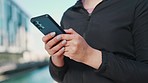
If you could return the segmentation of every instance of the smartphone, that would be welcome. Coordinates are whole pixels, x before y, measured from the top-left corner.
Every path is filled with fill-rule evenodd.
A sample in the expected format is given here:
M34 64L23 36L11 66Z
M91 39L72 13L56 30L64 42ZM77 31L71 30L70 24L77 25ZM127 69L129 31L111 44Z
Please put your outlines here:
M50 15L46 14L44 15L43 15L31 18L30 22L31 20L31 24L32 23L45 35L46 35L52 32L56 32L56 35L63 34L67 33L53 20L53 19Z

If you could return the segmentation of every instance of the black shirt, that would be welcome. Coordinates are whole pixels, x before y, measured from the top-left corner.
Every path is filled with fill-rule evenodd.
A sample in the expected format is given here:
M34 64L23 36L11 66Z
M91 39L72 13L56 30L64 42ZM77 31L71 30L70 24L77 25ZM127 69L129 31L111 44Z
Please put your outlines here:
M72 28L76 31L82 36L83 36L89 45L99 50L102 50L103 56L102 54L103 60L103 61L100 68L97 70L84 64L71 60L70 59L65 57L65 63L64 67L60 68L57 67L53 65L52 61L50 61L50 72L53 78L57 81L63 83L148 83L148 0L104 0L104 1L97 5L91 15L88 14L88 13L84 8L81 2L82 1L79 1L65 12L62 19L61 24L63 28Z

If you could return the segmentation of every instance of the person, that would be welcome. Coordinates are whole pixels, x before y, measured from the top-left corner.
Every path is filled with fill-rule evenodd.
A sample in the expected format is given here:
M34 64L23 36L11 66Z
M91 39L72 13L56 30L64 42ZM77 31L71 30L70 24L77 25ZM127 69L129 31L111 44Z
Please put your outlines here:
M64 14L61 21L61 27L65 29L66 34L57 35L57 37L55 32L51 32L51 33L43 37L43 41L45 44L45 48L47 52L51 55L49 64L49 68L51 75L53 79L60 83L148 83L148 24L148 0L78 0L75 5L69 8Z

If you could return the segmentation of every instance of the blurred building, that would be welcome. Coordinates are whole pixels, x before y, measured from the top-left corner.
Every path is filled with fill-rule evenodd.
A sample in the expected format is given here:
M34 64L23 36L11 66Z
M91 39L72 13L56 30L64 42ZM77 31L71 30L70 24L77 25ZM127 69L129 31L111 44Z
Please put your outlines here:
M29 18L27 14L15 3L14 4L13 0L0 0L0 54L1 52L16 53L21 53L27 50L27 37L28 27L28 23L27 23Z

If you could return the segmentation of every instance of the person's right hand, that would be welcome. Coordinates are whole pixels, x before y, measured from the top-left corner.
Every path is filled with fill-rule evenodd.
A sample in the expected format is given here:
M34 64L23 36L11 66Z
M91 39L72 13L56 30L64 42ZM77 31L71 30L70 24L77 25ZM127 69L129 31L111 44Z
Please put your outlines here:
M64 61L63 58L64 60L64 55L63 55L65 47L64 49L64 45L66 44L66 40L62 40L61 35L55 36L57 34L55 32L51 32L51 33L43 37L42 39L45 44L45 48L46 50L49 54L50 56L51 54L51 59L54 65L58 67L60 67L64 66Z

